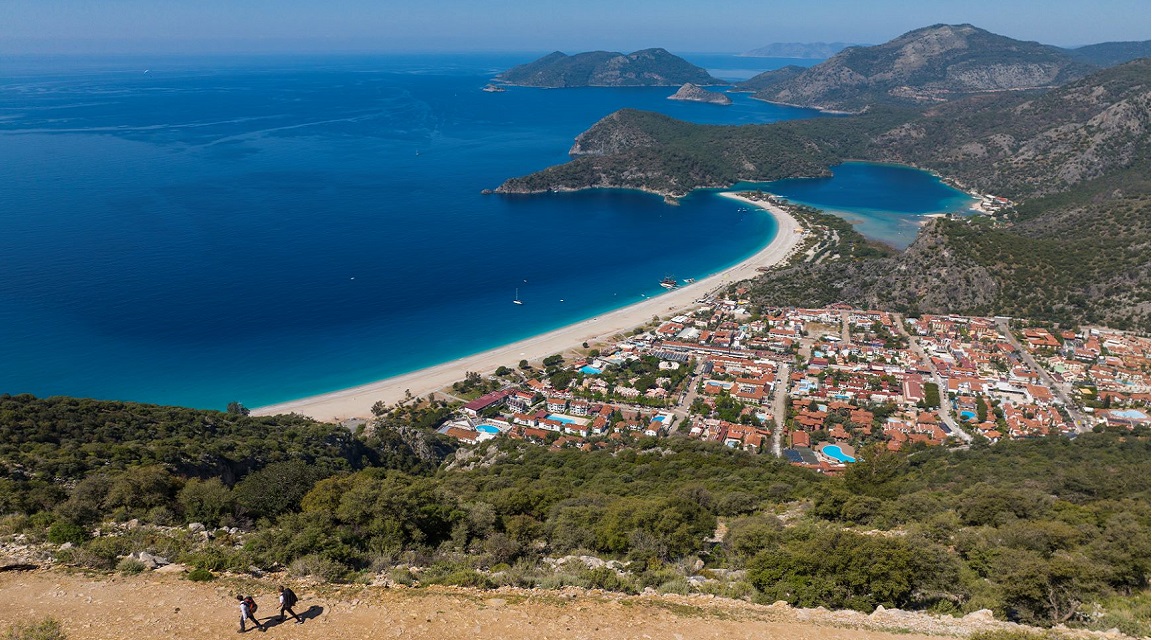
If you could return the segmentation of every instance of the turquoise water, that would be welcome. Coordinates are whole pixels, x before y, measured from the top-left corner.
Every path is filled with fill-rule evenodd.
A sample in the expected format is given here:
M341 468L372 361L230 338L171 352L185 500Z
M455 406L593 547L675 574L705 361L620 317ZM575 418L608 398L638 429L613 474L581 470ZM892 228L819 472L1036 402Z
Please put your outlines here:
M587 365L580 369L581 372L590 375L597 375L603 372L600 369Z
M500 429L492 425L485 424L481 424L476 426L476 430L484 433L493 434L497 434L501 433Z
M855 458L844 453L838 445L827 445L821 449L821 452L840 462L851 463L857 462Z
M6 59L0 81L0 211L0 393L85 396L222 409L230 401L259 406L362 384L485 350L660 294L661 276L704 277L757 252L777 231L770 216L704 191L673 207L644 193L601 191L526 197L482 196L504 179L565 161L574 136L610 112L629 106L702 123L745 123L817 116L811 111L771 105L735 94L733 107L669 101L667 88L479 91L497 71L533 58L530 54L322 58ZM510 303L518 288L522 306Z
M960 416L962 420L970 421L974 420L977 416L976 412L966 410L960 412Z
M557 421L566 424L575 424L576 420L572 418L565 416L554 414L548 414L547 418L551 420Z
M809 205L839 215L853 223L856 229L869 238L879 240L897 248L904 248L912 242L924 220L923 214L952 213L970 214L969 208L975 202L971 196L936 179L928 179L923 171L897 165L855 162L849 162L832 168L833 177L782 180L763 184L764 189L797 203Z

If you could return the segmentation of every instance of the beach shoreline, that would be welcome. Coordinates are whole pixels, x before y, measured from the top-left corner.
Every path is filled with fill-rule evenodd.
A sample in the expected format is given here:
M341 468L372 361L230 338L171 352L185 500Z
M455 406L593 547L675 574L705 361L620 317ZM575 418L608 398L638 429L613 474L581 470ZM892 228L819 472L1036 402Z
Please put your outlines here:
M378 402L393 404L404 399L409 393L413 397L426 396L464 378L467 372L489 373L501 366L515 367L520 360L534 361L572 348L585 342L602 342L645 323L654 316L663 316L695 307L697 301L723 285L756 277L758 267L773 266L785 260L802 239L800 224L783 209L768 202L751 200L732 193L719 193L723 197L734 199L765 210L776 219L777 234L764 248L741 262L695 282L610 312L506 345L430 367L355 387L253 409L253 415L301 414L323 422L338 422L354 418L371 418L371 406Z

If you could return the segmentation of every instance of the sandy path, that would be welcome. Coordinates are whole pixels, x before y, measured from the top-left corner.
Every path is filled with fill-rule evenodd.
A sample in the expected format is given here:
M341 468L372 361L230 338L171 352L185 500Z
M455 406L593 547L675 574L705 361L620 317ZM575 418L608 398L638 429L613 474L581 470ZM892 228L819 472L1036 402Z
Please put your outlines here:
M693 303L719 287L755 277L757 267L776 265L785 259L802 238L797 221L784 210L765 202L753 201L731 194L720 194L768 210L777 220L778 231L772 242L759 252L740 263L709 277L638 303L603 315L491 350L399 376L348 389L255 409L252 413L259 415L297 413L323 421L336 421L356 417L370 417L370 407L379 400L389 405L404 398L406 389L416 397L421 397L462 379L468 371L488 373L501 366L515 367L521 359L534 360L558 353L584 342L602 342L648 321L655 315L663 316L694 307Z
M320 594L302 585L292 585L301 598L297 612L311 610L305 625L277 624L264 633L248 631L252 637L326 640L396 638L419 640L464 639L546 639L628 640L646 638L739 640L919 640L937 636L831 627L797 620L791 610L752 605L736 601L679 598L611 597L585 593L482 592L441 589L387 589L349 586L343 593ZM274 584L249 581L242 586L235 582L192 583L172 575L143 574L135 577L69 575L57 572L0 573L0 634L15 622L35 622L50 614L60 620L70 640L200 640L237 637L238 617L234 594L239 588L252 593L260 605L259 618L263 621L277 612Z

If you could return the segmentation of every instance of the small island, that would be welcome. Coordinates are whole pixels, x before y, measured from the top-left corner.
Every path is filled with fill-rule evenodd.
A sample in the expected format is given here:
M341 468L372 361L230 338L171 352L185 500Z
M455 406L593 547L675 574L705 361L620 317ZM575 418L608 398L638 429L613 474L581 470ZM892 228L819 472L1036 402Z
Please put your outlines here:
M677 92L667 98L670 100L688 101L722 105L731 105L732 101L728 96L721 93L706 90L695 84L691 83L686 83L681 86Z
M650 48L627 54L617 52L595 51L569 55L557 51L532 62L516 66L498 75L496 81L511 85L547 88L648 86L677 86L689 82L698 85L720 85L726 83L713 77L703 69L661 48Z

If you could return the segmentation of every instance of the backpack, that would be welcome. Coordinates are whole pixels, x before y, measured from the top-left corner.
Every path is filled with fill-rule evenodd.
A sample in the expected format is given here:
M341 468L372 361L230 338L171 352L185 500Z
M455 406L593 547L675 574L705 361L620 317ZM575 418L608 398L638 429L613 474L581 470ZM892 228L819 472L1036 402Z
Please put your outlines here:
M248 606L249 614L254 616L258 608L257 604L251 596L244 597L244 603Z
M294 606L297 603L298 599L295 593L289 588L285 588L283 591L284 599L284 603L285 607L290 608Z

